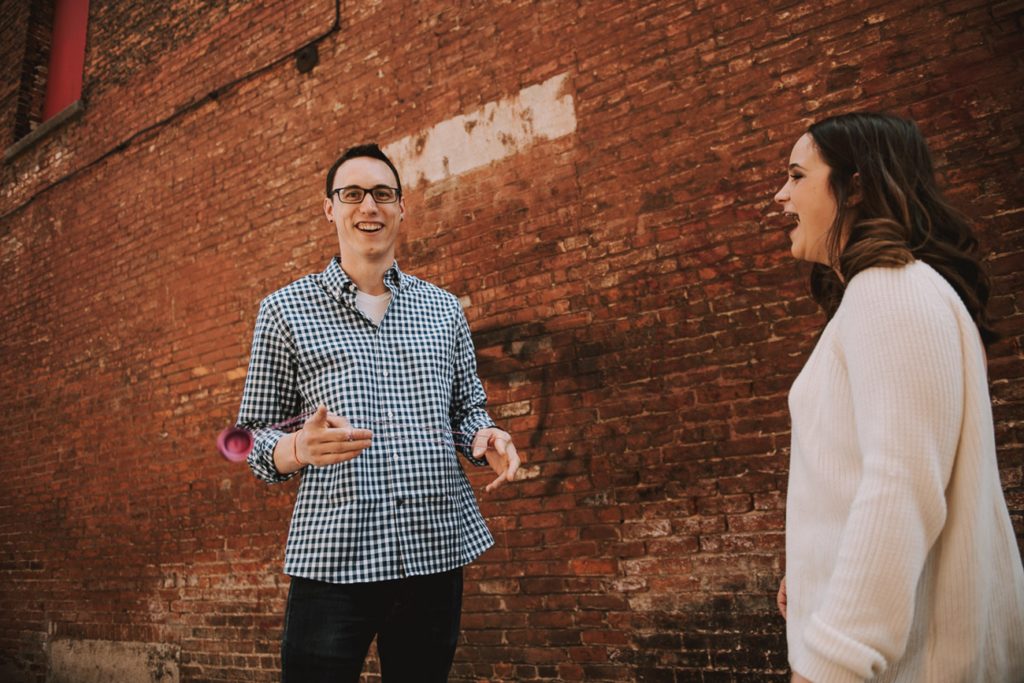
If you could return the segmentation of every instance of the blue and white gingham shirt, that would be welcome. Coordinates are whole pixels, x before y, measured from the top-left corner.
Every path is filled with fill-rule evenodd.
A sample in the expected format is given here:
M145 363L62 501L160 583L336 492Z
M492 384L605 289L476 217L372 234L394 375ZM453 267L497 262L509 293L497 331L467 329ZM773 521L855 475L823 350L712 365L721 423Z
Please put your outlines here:
M273 293L262 302L256 323L238 425L254 430L255 443L247 462L257 477L271 483L289 479L274 468L273 450L284 432L267 427L325 403L331 412L348 418L353 426L373 431L372 445L353 460L320 468L304 467L287 540L284 573L334 583L379 581L446 571L469 563L494 543L455 451L455 443L468 443L479 429L494 425L485 410L486 397L477 373L471 334L457 298L446 291L400 271L396 262L383 278L393 297L382 321L377 327L355 307L356 287L335 257L322 273L309 275ZM481 466L466 449L461 449L469 461ZM468 434L452 440L451 431Z

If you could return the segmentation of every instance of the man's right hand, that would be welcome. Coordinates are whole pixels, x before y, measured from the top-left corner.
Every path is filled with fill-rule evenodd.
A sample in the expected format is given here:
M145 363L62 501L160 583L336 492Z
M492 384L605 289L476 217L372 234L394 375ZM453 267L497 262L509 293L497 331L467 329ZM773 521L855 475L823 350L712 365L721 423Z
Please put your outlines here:
M353 459L371 445L372 434L370 430L353 428L345 417L328 413L326 406L320 405L316 412L306 421L301 430L294 435L293 453L296 467L311 465L315 467L321 467Z

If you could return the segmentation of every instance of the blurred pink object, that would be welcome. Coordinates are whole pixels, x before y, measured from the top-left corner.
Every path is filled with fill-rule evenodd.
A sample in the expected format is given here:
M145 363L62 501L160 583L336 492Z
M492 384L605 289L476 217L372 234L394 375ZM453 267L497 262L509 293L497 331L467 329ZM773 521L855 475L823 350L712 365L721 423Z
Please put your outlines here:
M217 439L217 447L222 456L232 462L244 462L253 447L253 438L251 433L244 429L232 426L221 431Z

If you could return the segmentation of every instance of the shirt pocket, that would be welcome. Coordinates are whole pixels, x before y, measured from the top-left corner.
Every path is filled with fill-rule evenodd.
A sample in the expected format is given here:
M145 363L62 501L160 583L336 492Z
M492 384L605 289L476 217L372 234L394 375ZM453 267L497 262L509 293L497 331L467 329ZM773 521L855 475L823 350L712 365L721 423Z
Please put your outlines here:
M396 345L403 375L405 380L422 389L432 389L441 393L450 392L453 378L454 364L454 337L450 330L442 327L428 330L418 330Z
M368 346L368 341L356 331L348 330L345 326L326 323L322 326L315 326L296 336L298 379L304 399L310 404L326 403L331 410L338 411L342 406L332 404L337 402L339 391L353 382L355 370L366 363L366 358L372 358L372 350Z

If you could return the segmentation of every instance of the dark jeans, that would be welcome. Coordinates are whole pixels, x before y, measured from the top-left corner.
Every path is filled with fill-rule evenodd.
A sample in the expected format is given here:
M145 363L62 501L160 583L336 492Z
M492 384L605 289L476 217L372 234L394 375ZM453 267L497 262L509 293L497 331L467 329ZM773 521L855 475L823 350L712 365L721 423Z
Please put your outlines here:
M453 660L459 632L463 583L462 568L443 573L374 583L334 584L293 577L288 597L282 646L282 683L356 683L359 679L369 645L376 636L383 683L445 683Z

